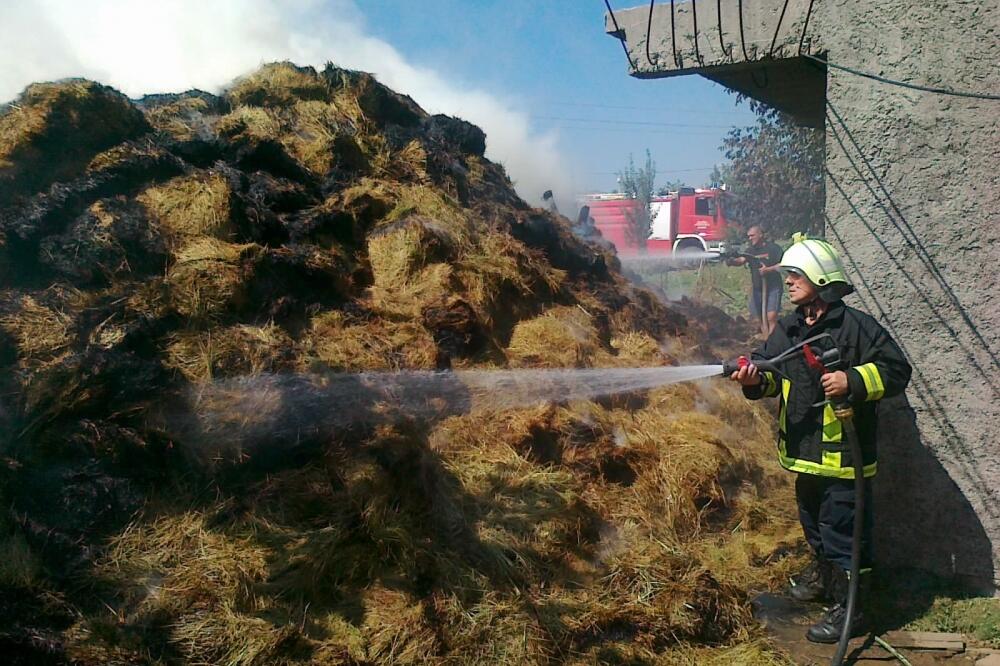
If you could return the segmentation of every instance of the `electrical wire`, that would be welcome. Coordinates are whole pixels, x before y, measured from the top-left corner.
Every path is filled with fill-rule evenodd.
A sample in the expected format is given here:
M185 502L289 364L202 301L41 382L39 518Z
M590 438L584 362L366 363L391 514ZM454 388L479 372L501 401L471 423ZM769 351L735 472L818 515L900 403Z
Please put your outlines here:
M981 347L990 357L996 369L1000 369L1000 360L979 331L978 327L968 314L965 308L912 227L894 201L875 169L854 137L844 119L832 104L827 101L827 117L829 132L837 142L854 171L861 179L872 198L901 236L955 308L973 336L976 337ZM842 132L848 139L870 176L878 186L881 196L875 190L868 177L858 166L841 137ZM994 394L1000 394L990 381L990 374L982 370L983 377L994 389ZM949 328L949 333L957 339L956 333ZM974 356L969 352L969 358L974 361ZM895 215L889 213L890 207ZM943 324L948 327L947 323L942 319Z
M621 43L622 47L630 66L632 72L636 72L637 68L635 64L632 60L626 42L625 38L617 22L615 14L612 8L611 8L609 0L605 0L605 4L610 15L617 35Z
M632 105L611 105L595 103L581 102L569 102L551 101L540 104L543 106L556 106L579 107L611 109L625 110L654 111L662 113L696 113L706 115L737 115L746 117L748 113L734 110L729 111L717 110L709 110L694 108L683 108L654 106Z
M712 166L682 169L672 169L664 170L657 168L657 174L688 173L704 171L709 171L715 168L718 165L712 165ZM586 172L590 175L616 175L620 172L598 172Z
M989 100L1000 100L1000 94L960 91L908 83L883 77L842 65L836 64L810 54L801 54L806 58L830 67L848 72L852 74L887 84L920 91L946 95Z
M581 122L601 124L624 125L652 126L657 127L677 127L711 129L731 129L733 125L711 124L699 124L628 120L563 117L553 116L530 115L529 117L539 120L574 122Z
M681 137L699 136L716 137L720 136L718 132L677 129L673 130L639 127L632 128L624 127L609 127L603 126L591 127L580 125L556 125L551 128L576 132L583 131L595 133L615 132L622 133L629 133L633 134L640 133L644 135L653 134Z
M945 439L968 459L971 455L961 436L956 430L940 400L932 393L932 384L922 373L921 364L916 362L914 354L907 348L903 337L876 296L877 292L867 280L850 251L850 246L838 231L832 220L824 212L823 216L828 230L833 233L844 255L854 268L854 272L864 286L874 307L870 306L859 290L856 294L865 310L878 318L894 339L913 369L913 380L916 384L916 396L923 404L926 412L944 434ZM988 488L976 466L970 466L960 455L956 460L963 481L973 486ZM864 218L850 204L856 215L864 222ZM984 499L985 507L991 507L992 503ZM980 494L981 498L985 498L986 494Z

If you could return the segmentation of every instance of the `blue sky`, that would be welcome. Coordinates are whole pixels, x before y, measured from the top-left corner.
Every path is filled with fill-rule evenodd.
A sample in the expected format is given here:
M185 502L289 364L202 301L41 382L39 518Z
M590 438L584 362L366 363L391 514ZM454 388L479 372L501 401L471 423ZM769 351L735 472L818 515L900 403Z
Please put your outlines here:
M682 178L697 186L703 182L713 164L723 159L718 147L729 126L751 124L754 118L745 105L739 107L723 87L695 75L655 80L637 80L627 75L628 66L620 43L603 33L604 3L600 0L531 1L527 0L424 0L420 3L401 0L362 0L357 3L369 33L390 43L411 61L478 88L518 96L538 129L559 131L559 148L575 171L577 185L590 190L614 189L615 173L624 167L631 152L639 162L648 147L658 167L658 182ZM614 8L633 6L635 2L611 3ZM646 123L674 123L696 127L678 127Z

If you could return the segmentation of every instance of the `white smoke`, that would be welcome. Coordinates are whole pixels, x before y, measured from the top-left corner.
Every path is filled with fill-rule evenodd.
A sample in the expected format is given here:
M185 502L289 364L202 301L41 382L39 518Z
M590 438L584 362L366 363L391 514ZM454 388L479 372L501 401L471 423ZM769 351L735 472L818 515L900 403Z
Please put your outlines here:
M11 100L29 83L71 77L90 78L115 87L131 97L160 92L179 92L193 88L217 92L236 78L268 62L282 60L321 67L328 61L347 68L369 71L394 90L410 95L429 112L459 116L481 126L487 134L487 157L504 164L522 197L539 206L541 193L548 188L567 195L573 190L571 178L557 147L557 134L535 130L514 95L507 97L450 81L431 69L410 64L392 45L368 34L360 11L352 0L167 0L0 0L0 101Z

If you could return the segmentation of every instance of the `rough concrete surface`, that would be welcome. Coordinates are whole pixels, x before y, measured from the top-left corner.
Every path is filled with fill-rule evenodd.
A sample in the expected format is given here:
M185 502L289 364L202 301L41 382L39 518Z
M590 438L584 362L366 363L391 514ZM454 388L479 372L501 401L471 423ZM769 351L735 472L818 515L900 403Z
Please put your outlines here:
M743 0L743 40L737 2L722 4L720 40L718 3L676 3L672 31L670 2L655 5L651 24L648 6L614 12L631 57L630 74L646 79L698 73L791 112L806 124L826 126L826 237L841 248L858 291L848 302L874 315L896 337L916 369L907 396L882 405L880 472L876 485L876 545L881 564L915 566L985 584L1000 584L1000 310L997 306L1000 240L1000 101L948 96L888 85L810 61L798 53L819 54L834 63L900 81L964 91L1000 93L1000 3L959 0L915 3L902 0ZM608 15L608 32L616 31Z

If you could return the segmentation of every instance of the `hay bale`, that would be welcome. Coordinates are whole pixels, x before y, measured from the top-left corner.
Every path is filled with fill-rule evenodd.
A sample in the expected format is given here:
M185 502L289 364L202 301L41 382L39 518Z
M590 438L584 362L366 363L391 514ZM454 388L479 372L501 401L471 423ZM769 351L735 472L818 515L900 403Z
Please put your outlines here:
M381 136L366 134L352 113L345 113L341 106L323 101L301 101L294 104L286 113L286 120L280 140L290 155L308 171L319 177L326 177L336 169L344 176L368 172L373 160L379 151L378 142Z
M440 142L452 151L470 158L467 163L472 179L482 180L482 164L479 160L483 157L486 149L486 135L480 128L464 120L444 115L438 114L430 117L426 124L426 134L429 140Z
M257 224L261 226L268 215L280 215L298 212L316 206L320 203L311 189L307 185L288 178L278 177L263 171L257 171L247 176L247 184L244 200L244 204L248 211L247 217L250 217L250 210L256 216Z
M277 115L272 111L260 107L238 106L219 120L216 126L216 131L220 139L226 140L237 144L242 143L254 144L263 141L278 141L281 131L281 123Z
M279 327L271 323L264 326L239 325L206 331L185 331L172 334L165 341L166 366L178 371L189 381L202 382L229 376L256 375L265 372L277 372L290 369L293 361L294 347L293 340Z
M367 171L374 160L387 161L389 157L386 151L384 138L377 134L366 134L352 110L344 111L342 105L319 100L299 101L292 103L286 108L251 106L238 106L215 125L220 138L245 146L259 146L269 142L279 147L307 173L319 178L325 178L337 170L342 179Z
M225 110L225 104L222 99L204 91L194 90L180 94L146 95L136 103L143 111L147 120L155 131L178 142L209 141L215 136L214 127L219 117Z
M475 233L474 224L468 211L464 210L458 202L448 195L433 187L424 185L410 185L398 184L391 181L382 181L382 187L387 188L395 205L381 221L381 224L392 224L413 215L417 215L431 220L453 237L458 244L467 244L471 242Z
M5 292L0 300L0 327L15 343L22 367L31 367L48 364L59 360L68 352L74 339L73 320L65 311L43 301L60 301L60 294L22 294L15 292Z
M488 343L488 336L473 307L461 297L451 297L438 304L430 303L422 307L420 315L424 327L431 332L440 352L447 357L467 358L485 349Z
M668 364L670 359L664 354L659 343L652 336L644 332L627 331L611 337L610 345L616 353L618 362L625 366L644 366Z
M406 127L417 127L428 114L408 96L400 94L381 84L369 73L347 70L328 64L321 74L338 100L347 97L363 112L365 118L380 126L391 124Z
M175 262L167 271L166 282L170 303L179 314L194 319L201 319L220 316L245 302L247 281L254 263L260 255L261 249L253 244L234 245L203 236L191 241L181 247L175 254Z
M149 213L172 243L177 245L195 237L208 236L225 241L232 241L236 235L233 220L234 195L227 174L217 171L204 171L175 178L163 184L148 188L139 194L136 199Z
M430 218L415 214L410 214L392 223L381 226L368 236L368 256L372 267L375 287L387 291L394 291L406 287L417 273L429 264L437 262L444 262L454 258L457 252L459 241L447 227Z
M570 633L584 645L595 642L617 643L614 628L633 632L629 640L659 652L663 647L691 642L718 644L752 622L746 594L738 588L719 582L676 542L641 537L623 546L621 551L606 562L607 573L603 583L605 597L584 597L586 603L577 605L565 618Z
M46 238L40 244L40 260L62 278L71 280L78 285L105 285L131 277L162 275L166 262L166 249L158 227L150 223L143 209L123 197L102 199L92 204L76 218L66 231L59 235Z
M389 176L402 182L411 182L425 185L428 181L428 153L420 140L413 139L398 150L391 151L385 170Z
M364 266L357 263L354 258L337 246L325 248L310 244L289 244L264 250L256 260L252 276L247 285L248 303L252 310L272 318L298 317L321 308L342 304L368 282Z
M0 200L8 201L42 190L55 181L71 178L80 173L94 155L116 144L139 136L149 131L150 127L139 110L134 107L124 95L108 87L81 79L72 79L54 83L42 83L29 85L14 102L0 111Z
M627 510L648 517L649 523L669 529L674 538L689 539L702 530L726 522L731 508L730 499L745 478L751 478L756 469L750 459L740 451L745 439L714 414L696 412L699 396L696 388L680 385L651 392L648 407L635 413L622 424L624 440L637 459L635 466L640 473L631 490L641 504L627 506Z
M391 288L374 285L367 291L371 309L378 314L391 318L421 319L424 313L445 308L460 284L455 278L454 271L451 265L446 263L434 263L412 275L404 282ZM474 317L478 316L473 312Z
M330 92L326 82L312 67L299 67L288 61L265 64L255 72L240 78L225 92L224 96L233 108L244 106L271 107L284 107L291 106L301 101L328 100Z
M306 363L311 365L317 362L331 369L349 371L372 370L435 369L438 365L438 350L432 335L420 323L406 322L396 322L375 318L357 322L350 321L339 310L318 315L311 320L310 329L306 337Z
M159 277L140 281L119 282L109 289L82 293L77 307L84 313L80 327L85 333L87 347L109 351L131 342L144 346L157 334L172 314L169 304L163 278Z
M293 218L288 219L286 223L293 237L324 245L335 243L364 248L368 231L391 212L396 204L397 197L391 184L364 177L354 185L344 188L324 201L322 205Z
M505 351L512 367L548 367L553 368L590 367L602 350L600 338L594 326L591 316L581 308L572 306L558 306L533 319L520 322L514 327L510 343Z
M505 339L515 322L536 315L542 303L551 301L562 289L565 273L552 267L541 254L531 250L506 233L491 231L477 237L474 247L461 255L454 265L466 299L477 311L482 321L496 332L497 338Z

